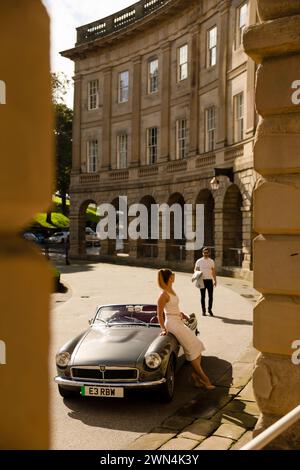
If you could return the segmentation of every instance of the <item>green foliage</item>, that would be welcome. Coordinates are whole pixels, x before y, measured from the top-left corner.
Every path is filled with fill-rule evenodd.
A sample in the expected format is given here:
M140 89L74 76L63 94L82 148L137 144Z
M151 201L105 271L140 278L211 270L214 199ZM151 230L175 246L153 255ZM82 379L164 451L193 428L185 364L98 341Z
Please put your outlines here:
M68 228L69 226L69 220L67 217L60 213L56 212L52 212L51 215L52 225L47 223L46 221L47 215L46 213L38 213L35 218L35 223L36 223L43 227L48 228L56 228L61 229Z
M96 213L96 208L90 207L88 207L86 213L86 220L92 223L98 223L100 218Z
M56 163L56 190L60 193L62 200L62 211L66 216L68 211L67 212L66 196L69 192L70 180L70 176L72 164L72 133L73 111L63 102L64 96L67 92L70 82L64 74L52 74L52 89L55 120L55 126L54 133L56 148L55 147Z

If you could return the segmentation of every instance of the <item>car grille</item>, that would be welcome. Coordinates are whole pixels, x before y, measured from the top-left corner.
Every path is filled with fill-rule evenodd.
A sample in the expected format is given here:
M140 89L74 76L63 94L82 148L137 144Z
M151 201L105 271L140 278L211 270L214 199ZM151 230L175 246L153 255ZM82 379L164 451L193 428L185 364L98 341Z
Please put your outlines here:
M104 372L101 372L100 367L83 368L79 368L73 367L71 370L71 374L74 379L84 380L85 379L90 379L94 380L98 382L113 381L136 381L138 378L138 369L128 368L106 368Z

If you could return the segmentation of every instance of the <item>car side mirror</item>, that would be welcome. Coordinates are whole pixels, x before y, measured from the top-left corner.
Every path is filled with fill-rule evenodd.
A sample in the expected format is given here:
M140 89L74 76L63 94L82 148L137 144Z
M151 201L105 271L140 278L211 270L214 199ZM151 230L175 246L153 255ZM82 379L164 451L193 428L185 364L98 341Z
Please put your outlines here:
M92 318L88 320L89 325L91 325L93 322L93 318Z

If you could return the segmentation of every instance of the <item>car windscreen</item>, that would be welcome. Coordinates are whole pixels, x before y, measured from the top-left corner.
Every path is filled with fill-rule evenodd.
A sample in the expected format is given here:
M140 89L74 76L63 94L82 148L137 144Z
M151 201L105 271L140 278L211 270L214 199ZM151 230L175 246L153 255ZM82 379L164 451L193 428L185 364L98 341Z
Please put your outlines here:
M96 316L95 321L103 322L107 324L114 324L112 323L124 324L128 323L153 325L154 326L159 326L156 309L156 305L115 305L111 306L106 306L99 308Z

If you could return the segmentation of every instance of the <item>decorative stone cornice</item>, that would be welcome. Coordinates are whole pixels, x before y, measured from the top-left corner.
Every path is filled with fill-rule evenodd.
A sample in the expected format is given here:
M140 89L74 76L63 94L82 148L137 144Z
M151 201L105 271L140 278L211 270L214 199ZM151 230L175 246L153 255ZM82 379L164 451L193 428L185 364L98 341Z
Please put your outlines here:
M300 14L300 4L299 0L260 0L258 3L258 9L259 15L261 20L265 21L278 18Z
M260 63L266 58L283 55L300 52L300 15L295 16L289 16L277 19L260 24L251 26L248 27L243 36L243 43L245 51L248 55L258 63Z

